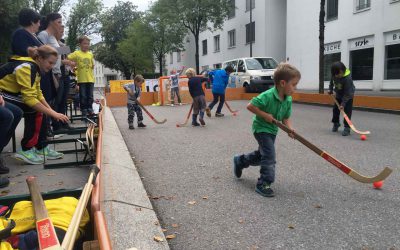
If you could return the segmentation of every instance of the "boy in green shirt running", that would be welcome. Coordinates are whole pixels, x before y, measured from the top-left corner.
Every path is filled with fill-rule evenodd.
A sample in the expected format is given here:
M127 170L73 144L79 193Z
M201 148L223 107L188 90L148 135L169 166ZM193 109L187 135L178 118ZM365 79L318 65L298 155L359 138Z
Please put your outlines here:
M253 118L252 131L259 145L258 149L248 154L236 155L233 159L234 175L239 179L242 174L242 170L250 166L261 166L260 173L255 191L265 197L273 197L274 193L271 186L275 179L275 165L276 161L274 144L278 128L273 122L274 119L282 122L292 130L290 118L292 107L292 96L301 77L300 72L293 66L287 63L280 63L276 69L274 76L275 87L268 90L253 98L247 106L248 110L256 115Z

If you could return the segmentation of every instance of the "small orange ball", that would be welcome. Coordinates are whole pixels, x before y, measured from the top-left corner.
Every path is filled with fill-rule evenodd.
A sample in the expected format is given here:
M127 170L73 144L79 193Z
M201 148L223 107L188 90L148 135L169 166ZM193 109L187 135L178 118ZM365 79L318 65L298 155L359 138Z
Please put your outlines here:
M374 182L373 185L375 189L381 189L383 185L383 181L377 181L379 182Z
M361 135L360 138L363 142L364 141L367 139L367 136L365 135Z

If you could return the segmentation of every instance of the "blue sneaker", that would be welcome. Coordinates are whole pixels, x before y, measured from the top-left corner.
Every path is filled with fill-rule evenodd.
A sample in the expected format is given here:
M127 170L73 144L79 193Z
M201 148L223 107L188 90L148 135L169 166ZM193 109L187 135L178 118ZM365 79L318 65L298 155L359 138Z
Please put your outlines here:
M30 148L32 149L24 151L22 150L18 151L13 157L19 160L21 160L29 164L36 165L44 164L43 163L44 161L42 157L36 154L36 149L34 148Z
M233 169L234 175L238 178L240 178L241 177L243 168L240 165L240 157L239 155L235 155L233 159Z
M271 187L271 184L266 183L268 182L264 182L261 184L257 184L255 190L256 192L265 197L273 197L275 196L274 192Z
M49 148L49 146L47 146L44 148L39 150L37 149L35 150L36 154L42 157L46 157L46 160L51 160L63 158L64 154L56 151Z

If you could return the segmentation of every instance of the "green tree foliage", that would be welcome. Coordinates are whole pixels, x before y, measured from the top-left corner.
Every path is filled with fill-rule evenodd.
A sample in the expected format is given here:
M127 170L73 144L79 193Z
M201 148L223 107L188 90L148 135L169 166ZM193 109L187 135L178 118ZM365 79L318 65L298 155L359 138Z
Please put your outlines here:
M183 46L182 41L188 30L179 22L178 16L173 12L168 10L172 7L169 6L169 2L164 0L159 0L152 5L149 12L147 13L146 20L148 24L149 31L146 33L151 34L152 38L152 48L154 56L158 63L159 63L160 75L162 75L163 69L163 59L165 54L176 51L182 50Z
M213 30L221 29L225 19L226 19L231 8L235 8L231 4L231 0L158 0L163 1L170 7L166 9L171 15L175 15L179 23L169 25L183 25L183 27L187 28L194 37L195 41L196 53L195 51L196 69L197 73L199 73L199 34L206 29Z
M99 18L103 5L101 0L79 0L77 4L73 7L67 23L68 29L67 46L68 44L73 52L76 48L77 44L77 38L82 35L90 35L99 32L99 26L100 22Z
M102 14L100 18L101 26L100 33L103 39L103 43L99 45L95 51L95 58L107 67L121 71L128 80L133 72L133 65L127 64L127 60L123 60L123 56L118 50L118 43L127 38L126 32L125 31L131 23L140 17L141 13L135 10L137 7L130 2L124 2L118 1L117 5L109 9Z
M133 22L126 30L126 38L119 42L117 50L122 57L121 59L126 65L130 65L133 69L133 74L141 73L145 73L150 71L154 72L154 63L152 50L153 38L152 31L145 19L138 19Z
M62 7L69 1L67 0L29 0L31 8L35 9L37 11L43 16L45 16L53 12L59 12Z

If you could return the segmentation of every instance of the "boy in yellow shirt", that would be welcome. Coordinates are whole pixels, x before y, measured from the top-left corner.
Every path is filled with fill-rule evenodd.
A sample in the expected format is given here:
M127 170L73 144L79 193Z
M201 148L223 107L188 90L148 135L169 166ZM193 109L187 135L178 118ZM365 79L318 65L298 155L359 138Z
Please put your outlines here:
M76 76L77 74L77 81L79 88L80 104L80 108L83 116L92 115L93 111L92 107L93 101L94 75L93 68L94 70L94 58L92 52L89 51L90 45L90 39L86 36L82 36L78 38L80 49L68 55L68 59L75 62L77 65Z

